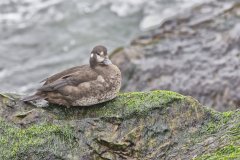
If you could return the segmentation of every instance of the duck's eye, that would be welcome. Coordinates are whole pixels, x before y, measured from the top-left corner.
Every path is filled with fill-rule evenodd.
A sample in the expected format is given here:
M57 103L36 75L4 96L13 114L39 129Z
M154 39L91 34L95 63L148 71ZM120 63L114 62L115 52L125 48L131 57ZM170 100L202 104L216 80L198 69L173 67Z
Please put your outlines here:
M101 54L97 52L96 54L99 55Z

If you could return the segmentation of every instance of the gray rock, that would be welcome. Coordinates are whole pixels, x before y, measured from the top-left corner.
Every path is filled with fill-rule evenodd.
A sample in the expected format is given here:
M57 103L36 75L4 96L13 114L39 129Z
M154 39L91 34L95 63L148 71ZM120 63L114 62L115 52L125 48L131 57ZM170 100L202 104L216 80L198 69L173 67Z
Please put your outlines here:
M170 160L179 159L188 160L193 158L202 159L214 157L217 159L222 158L239 158L239 150L240 116L239 111L219 113L204 107L193 98L184 96L170 91L153 91L151 92L137 92L120 94L117 98L109 102L89 107L82 108L78 107L67 108L62 106L50 105L43 107L32 103L26 104L18 100L19 96L10 94L0 96L0 159L7 160L20 160L24 159L45 160L57 160L61 159L70 160L90 160L94 159L127 160L141 159L146 160L152 159L153 160L163 159Z
M240 104L240 72L240 34L239 3L237 0L227 1L222 1L212 1L195 7L177 16L167 20L159 27L132 41L130 46L114 53L112 56L113 61L119 66L125 76L123 82L123 91L143 91L159 89L170 90L195 97L203 104L221 111L230 110L238 108Z

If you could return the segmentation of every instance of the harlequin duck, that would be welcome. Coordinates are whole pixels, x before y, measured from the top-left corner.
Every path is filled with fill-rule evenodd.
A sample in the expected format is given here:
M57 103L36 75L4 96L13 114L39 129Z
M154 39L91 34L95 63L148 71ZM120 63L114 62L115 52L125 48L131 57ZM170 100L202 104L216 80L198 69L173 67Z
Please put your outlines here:
M90 57L90 65L84 65L71 68L63 71L43 80L44 83L42 87L38 88L36 93L34 95L21 99L24 101L31 101L35 100L44 99L50 103L62 105L69 107L72 106L88 106L104 102L112 99L116 97L120 89L121 85L121 73L118 67L113 64L110 60L108 56L106 47L100 45L93 48Z

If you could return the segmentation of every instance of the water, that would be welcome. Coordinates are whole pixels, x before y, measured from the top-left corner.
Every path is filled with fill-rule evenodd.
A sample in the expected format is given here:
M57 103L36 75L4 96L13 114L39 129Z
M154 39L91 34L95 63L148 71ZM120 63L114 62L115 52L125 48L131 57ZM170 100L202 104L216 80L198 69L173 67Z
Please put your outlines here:
M121 46L125 46L129 44L130 40L137 36L141 30L146 30L162 23L167 17L177 15L176 10L181 11L197 3L197 0L189 2L186 0L151 0L86 0L86 1L72 0L0 0L0 7L0 92L6 92L29 93L33 92L39 85L40 81L52 74L72 66L88 63L89 54L91 50L95 45L100 44L106 45L110 52L115 48Z

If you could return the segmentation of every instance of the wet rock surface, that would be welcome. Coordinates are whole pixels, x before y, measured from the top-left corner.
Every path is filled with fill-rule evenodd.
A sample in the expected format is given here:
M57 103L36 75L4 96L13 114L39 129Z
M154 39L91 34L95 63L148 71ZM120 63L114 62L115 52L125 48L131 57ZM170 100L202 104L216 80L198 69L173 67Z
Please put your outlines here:
M32 159L36 160L49 159L53 160L64 159L68 160L81 159L85 160L90 159L128 160L141 159L165 159L169 160L176 159L203 159L219 153L219 150L225 151L220 153L220 157L227 157L239 158L239 150L240 141L239 136L240 130L240 116L239 111L219 113L204 107L193 98L184 96L174 92L166 91L154 91L150 92L137 92L120 94L117 98L109 102L85 108L75 107L69 109L61 106L49 105L42 107L32 103L26 104L19 101L19 96L10 94L2 94L0 97L0 113L1 117L0 122L0 159ZM225 152L226 148L232 148Z
M240 39L240 2L236 0L224 1L219 0L217 1L211 1L193 8L178 15L164 21L161 26L146 33L132 41L132 44L126 48L118 49L112 56L113 61L120 67L124 76L122 89L125 91L145 91L157 89L163 89L175 91L185 95L189 95L197 99L203 104L221 111L232 110L238 108L240 104L240 95L238 94L240 90Z
M159 90L155 91L122 93L114 100L101 104L85 108L77 107L68 108L49 104L35 103L24 103L19 100L20 95L10 94L0 94L0 159L7 160L20 160L24 159L45 160L90 160L94 159L113 160L149 160L156 160L163 159L170 160L181 159L186 160L193 159L197 160L214 159L240 159L240 111L218 112L205 107L205 105L212 106L220 111L237 108L239 104L239 63L240 3L236 1L212 1L196 7L182 14L167 20L158 28L134 40L129 48L119 48L112 55L112 59L121 69L124 75L123 84L123 90L130 91L165 89L177 91L186 95L190 95L201 101L203 105L193 98L169 91Z

